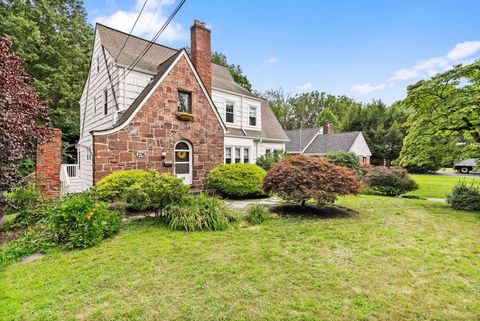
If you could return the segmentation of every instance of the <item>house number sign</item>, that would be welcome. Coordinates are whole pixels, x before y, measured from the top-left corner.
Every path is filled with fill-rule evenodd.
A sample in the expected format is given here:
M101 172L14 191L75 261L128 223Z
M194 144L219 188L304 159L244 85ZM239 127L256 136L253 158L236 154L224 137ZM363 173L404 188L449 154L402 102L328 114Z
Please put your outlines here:
M136 156L139 158L144 158L146 156L146 152L142 151L140 151L136 153Z

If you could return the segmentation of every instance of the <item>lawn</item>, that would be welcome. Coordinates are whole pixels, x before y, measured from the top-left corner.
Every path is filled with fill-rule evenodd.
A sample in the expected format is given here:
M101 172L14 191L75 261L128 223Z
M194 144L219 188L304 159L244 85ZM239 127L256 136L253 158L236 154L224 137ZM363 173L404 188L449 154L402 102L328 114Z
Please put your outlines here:
M436 175L411 175L414 179L419 185L419 189L415 191L409 193L406 195L413 195L424 198L446 198L447 195L458 182L464 180L470 182L475 180L479 180L478 175L477 177L473 176L472 178L464 178L456 176Z
M480 261L479 242L480 214L452 211L442 203L419 200L365 196L341 198L338 204L359 211L356 217L327 219L275 218L259 226L238 228L223 232L175 232L148 221L129 223L116 237L90 249L67 252L58 251L50 253L41 260L11 265L0 273L0 320L7 320L312 320L474 320L480 315Z

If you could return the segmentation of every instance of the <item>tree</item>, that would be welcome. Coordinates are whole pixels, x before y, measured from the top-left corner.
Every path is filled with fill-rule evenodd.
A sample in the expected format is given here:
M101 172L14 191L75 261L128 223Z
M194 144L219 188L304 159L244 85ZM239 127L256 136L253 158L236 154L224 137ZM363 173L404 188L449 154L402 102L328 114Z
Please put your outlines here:
M333 113L330 109L324 109L320 114L317 120L317 122L316 126L321 126L328 122L332 123L335 126L339 125L338 124L338 119Z
M315 199L319 205L329 203L333 203L336 199L337 195L344 195L355 194L359 192L361 185L356 179L354 172L350 169L332 164L322 158L310 156L298 155L283 160L273 165L271 169L267 172L263 185L265 192L270 193L275 193L280 197L288 201L304 204L311 198Z
M433 168L438 168L442 166L450 166L455 158L479 157L480 153L480 61L479 60L469 65L457 65L453 69L439 74L427 80L422 80L407 88L407 97L404 102L412 111L406 123L408 130L398 161L399 165L407 167L429 166Z
M18 180L15 163L29 156L33 153L36 143L41 142L46 138L47 132L45 124L47 115L47 104L39 99L37 95L31 86L32 79L24 70L21 64L21 59L14 53L10 50L11 42L7 39L0 36L0 190L5 190L14 185Z
M79 102L84 83L88 73L93 35L93 29L86 21L87 15L84 9L82 0L59 0L55 1L43 0L2 0L0 4L0 35L12 40L12 49L23 58L25 71L35 80L33 84L40 99L48 101L49 107L48 113L55 127L60 128L63 133L63 140L72 143L77 142L79 134Z
M212 55L212 62L221 65L226 66L229 70L235 82L250 91L252 91L252 87L246 75L244 75L240 65L230 64L228 63L227 58L224 54L217 52L213 52Z

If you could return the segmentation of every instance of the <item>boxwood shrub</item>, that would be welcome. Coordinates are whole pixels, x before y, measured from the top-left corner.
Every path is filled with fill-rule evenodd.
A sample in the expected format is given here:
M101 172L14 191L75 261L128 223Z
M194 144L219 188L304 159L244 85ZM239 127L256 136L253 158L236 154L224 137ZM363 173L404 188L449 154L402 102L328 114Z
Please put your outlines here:
M224 164L218 166L209 173L208 178L208 187L214 190L224 196L235 198L242 198L254 196L264 195L261 187L265 176L265 170L254 164L246 164L238 163L236 164Z
M473 182L468 185L465 181L461 181L453 188L451 192L447 197L447 203L453 208L459 210L480 211L480 184Z
M236 213L231 209L221 200L217 197L213 196L208 196L203 193L195 196L190 195L183 198L180 202L171 204L166 207L163 212L163 216L171 229L177 230L194 231L199 230L203 231L210 230L224 230L237 220Z
M136 183L141 183L143 179L148 172L143 170L126 170L124 171L120 171L114 172L100 180L96 185L95 189L95 193L99 200L110 202L121 200L125 200L126 196L126 191L128 188Z

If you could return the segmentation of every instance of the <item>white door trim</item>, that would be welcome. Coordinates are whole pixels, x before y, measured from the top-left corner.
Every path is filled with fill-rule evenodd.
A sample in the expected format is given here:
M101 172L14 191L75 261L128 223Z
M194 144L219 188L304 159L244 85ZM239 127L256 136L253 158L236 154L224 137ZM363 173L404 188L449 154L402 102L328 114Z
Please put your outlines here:
M185 184L192 184L193 175L192 172L193 154L193 150L192 146L190 142L186 140L180 140L175 143L174 149L174 153L173 157L174 161L174 172L176 177L181 178L184 180ZM176 159L176 155L177 151L186 151L184 150L177 150L177 145L180 143L184 143L188 146L189 160L188 162L177 162ZM176 171L176 164L186 164L188 163L189 165L189 173L187 174L177 174Z

